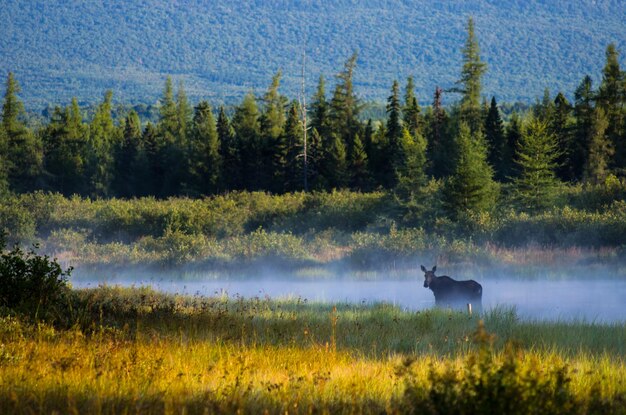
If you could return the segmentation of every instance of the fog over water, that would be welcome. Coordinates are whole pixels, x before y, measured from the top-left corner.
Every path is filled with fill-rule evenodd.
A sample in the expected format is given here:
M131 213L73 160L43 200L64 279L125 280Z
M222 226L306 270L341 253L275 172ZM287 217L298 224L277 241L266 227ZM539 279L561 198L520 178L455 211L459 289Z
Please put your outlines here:
M316 278L282 274L278 277L266 275L260 278L235 278L208 273L194 273L192 278L171 272L171 274L160 274L156 277L130 277L123 274L107 278L100 276L82 273L71 281L75 288L96 287L101 284L128 286L150 286L159 291L189 295L241 297L247 298L256 297L277 299L300 298L312 302L367 304L385 302L413 311L431 308L435 303L432 291L423 287L423 273L415 274L415 278L383 278L383 274L368 273L368 279L349 277L334 278L330 277ZM519 317L525 319L570 321L574 320L601 323L626 322L626 279L610 279L582 278L553 280L508 278L501 276L497 278L475 278L483 287L483 309L487 310L497 307L514 307Z

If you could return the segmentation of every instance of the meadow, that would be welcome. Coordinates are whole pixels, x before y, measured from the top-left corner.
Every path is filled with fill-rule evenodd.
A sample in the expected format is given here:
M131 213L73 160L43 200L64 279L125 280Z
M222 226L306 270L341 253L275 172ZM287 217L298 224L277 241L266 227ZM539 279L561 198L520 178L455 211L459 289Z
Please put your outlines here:
M519 320L512 309L495 309L480 315L442 310L408 312L386 304L311 304L299 298L276 300L265 298L190 297L167 295L145 288L102 287L68 291L63 307L54 310L47 322L36 322L26 316L5 314L0 323L0 413L434 413L625 413L626 393L626 328L624 324L602 325L578 322L536 322Z

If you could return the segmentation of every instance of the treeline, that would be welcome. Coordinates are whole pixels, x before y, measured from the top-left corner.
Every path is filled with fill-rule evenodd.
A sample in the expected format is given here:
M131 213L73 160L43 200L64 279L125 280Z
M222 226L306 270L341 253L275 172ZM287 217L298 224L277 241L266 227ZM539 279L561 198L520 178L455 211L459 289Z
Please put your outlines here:
M346 188L363 191L390 189L404 201L416 200L431 178L443 180L442 203L451 214L489 209L496 203L502 183L511 189L521 209L534 210L549 206L559 184L581 182L603 184L610 176L623 177L626 165L626 78L618 63L618 52L613 44L608 46L601 84L595 89L589 76L584 77L571 104L561 92L554 97L547 91L526 115L514 113L505 126L495 96L489 103L481 96L481 80L487 66L481 61L472 19L468 22L460 79L452 92L460 94L460 101L448 108L442 107L442 90L436 87L431 107L421 108L414 91L413 79L409 77L403 90L395 80L387 103L386 122L361 122L358 115L363 108L352 83L358 55L351 56L336 77L336 87L328 98L324 78L320 77L316 92L305 108L300 101L291 101L280 93L281 72L276 73L266 93L260 97L247 93L230 118L222 106L215 111L206 100L191 107L181 83L176 94L170 78L166 82L157 123L144 125L134 110L116 125L112 117L112 92L108 92L89 123L84 122L81 109L75 99L66 108L55 107L47 124L33 132L23 121L24 108L18 97L19 87L11 72L7 79L0 132L0 186L4 191L28 192L40 189L92 197L197 196L217 194L235 190L264 191L275 193Z

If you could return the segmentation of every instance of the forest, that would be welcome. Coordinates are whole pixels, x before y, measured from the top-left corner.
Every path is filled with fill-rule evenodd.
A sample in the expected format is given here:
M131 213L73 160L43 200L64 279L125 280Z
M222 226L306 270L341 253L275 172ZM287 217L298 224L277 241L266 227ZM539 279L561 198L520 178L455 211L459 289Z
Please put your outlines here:
M112 117L112 91L107 91L90 120L85 121L83 111L75 99L66 107L55 107L48 122L33 130L24 122L24 106L19 97L20 86L12 73L8 75L2 108L0 189L21 194L38 190L96 198L130 198L153 196L159 199L178 196L197 198L237 191L261 191L277 194L298 191L326 191L343 188L363 192L387 190L407 205L418 203L426 188L438 187L439 202L447 215L453 219L461 213L491 211L503 197L519 211L535 212L553 206L560 189L567 185L622 186L626 159L626 83L614 43L607 46L601 84L594 87L591 76L584 76L574 94L575 100L570 103L562 92L552 95L549 90L525 113L512 112L505 124L495 96L488 100L482 95L481 80L488 68L481 58L473 20L469 18L459 79L453 92L435 87L431 105L422 109L415 94L413 78L409 77L403 90L398 81L393 81L386 106L386 119L362 122L359 116L363 107L353 83L357 54L352 54L336 77L336 88L328 95L321 75L314 96L290 99L280 93L281 71L277 72L262 97L248 93L229 117L224 107L214 108L206 100L191 106L182 83L175 88L170 78L166 79L157 123L144 123L133 109L115 123ZM442 94L457 94L460 99L448 107L442 106Z

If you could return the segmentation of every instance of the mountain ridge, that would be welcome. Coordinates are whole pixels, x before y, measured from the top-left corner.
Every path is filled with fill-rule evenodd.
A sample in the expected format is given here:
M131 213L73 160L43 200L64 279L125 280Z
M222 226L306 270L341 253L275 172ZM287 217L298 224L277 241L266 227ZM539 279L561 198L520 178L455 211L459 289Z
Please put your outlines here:
M484 80L484 96L495 95L499 101L532 101L548 87L554 93L559 90L570 96L585 74L599 80L607 44L613 42L622 53L621 63L626 52L626 2L615 0L577 0L566 2L506 0L502 1L475 0L438 2L397 0L332 1L312 0L251 0L239 5L228 1L181 0L175 1L155 0L148 3L131 0L123 2L41 1L6 0L0 10L0 18L7 23L0 28L0 73L14 72L22 87L22 98L28 107L67 102L75 95L82 102L98 102L106 89L112 89L116 100L123 102L155 102L161 94L165 77L171 75L176 82L182 81L191 100L206 99L216 103L236 103L249 89L262 94L278 69L283 71L282 92L295 99L299 91L302 49L307 52L307 94L312 94L319 75L323 74L330 82L353 51L360 52L355 80L357 91L365 100L385 101L394 78L404 82L407 76L414 75L418 96L422 104L430 103L435 86L451 87L459 76L467 16L474 17L483 60L489 65Z

